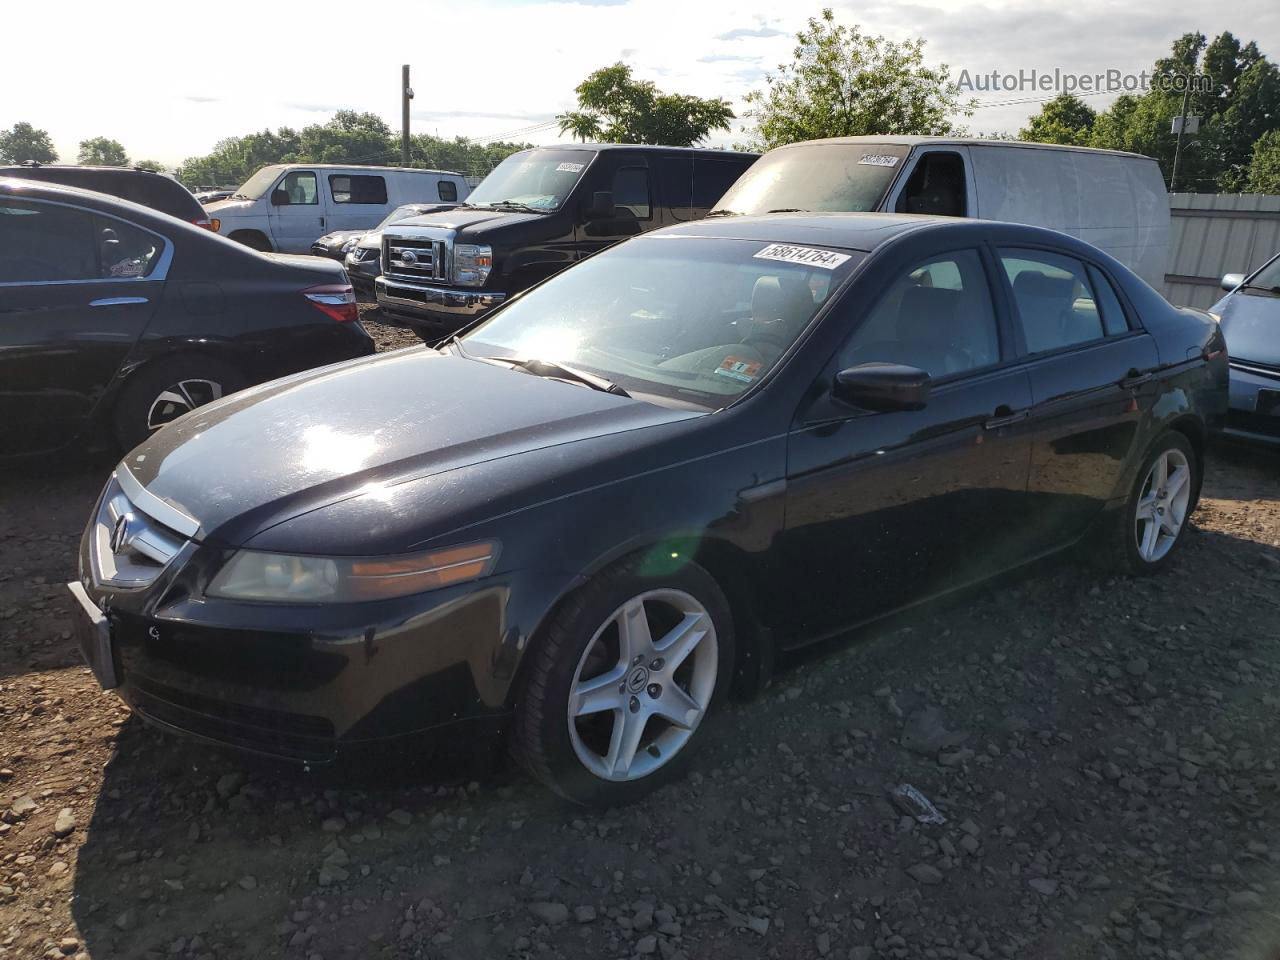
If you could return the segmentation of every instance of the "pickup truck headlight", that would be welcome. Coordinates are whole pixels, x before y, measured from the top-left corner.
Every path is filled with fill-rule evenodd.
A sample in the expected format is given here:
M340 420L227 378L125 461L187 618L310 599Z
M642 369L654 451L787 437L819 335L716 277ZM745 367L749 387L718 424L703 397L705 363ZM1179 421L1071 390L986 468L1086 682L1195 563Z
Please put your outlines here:
M489 245L459 244L454 247L453 258L453 283L462 286L483 286L492 270L492 249Z
M498 552L498 543L489 541L424 553L385 557L325 557L277 554L247 550L237 551L216 575L205 592L212 597L263 602L322 603L369 601L409 595L478 579L492 571Z

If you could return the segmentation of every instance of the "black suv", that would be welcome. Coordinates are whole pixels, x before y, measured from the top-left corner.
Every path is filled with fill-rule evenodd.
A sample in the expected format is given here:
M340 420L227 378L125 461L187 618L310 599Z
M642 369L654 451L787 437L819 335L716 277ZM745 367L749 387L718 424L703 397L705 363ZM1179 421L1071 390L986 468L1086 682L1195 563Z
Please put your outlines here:
M203 207L193 194L176 180L144 169L106 166L45 165L31 164L0 166L0 177L16 177L60 184L103 193L140 204L208 229L213 227Z
M381 275L374 284L382 314L412 328L428 342L449 334L512 296L590 254L619 241L654 229L704 217L734 182L757 159L757 155L719 150L652 146L591 144L531 149L509 156L455 209L400 221L382 231Z

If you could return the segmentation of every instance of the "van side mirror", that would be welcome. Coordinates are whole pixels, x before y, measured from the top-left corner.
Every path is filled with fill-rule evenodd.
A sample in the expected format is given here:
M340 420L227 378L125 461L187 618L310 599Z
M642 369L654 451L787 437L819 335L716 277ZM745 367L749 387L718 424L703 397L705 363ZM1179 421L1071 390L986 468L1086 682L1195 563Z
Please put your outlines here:
M931 378L925 370L903 364L872 362L857 365L840 371L835 376L832 392L836 399L860 408L877 412L911 411L925 409L929 398Z
M1232 291L1245 281L1245 275L1241 273L1227 273L1221 279L1221 288L1226 291Z
M597 191L592 194L592 201L584 212L584 217L587 221L612 219L617 216L613 192L607 191Z
M270 202L272 206L282 206L290 204L290 199L288 193L283 189L277 188L272 191L270 198Z

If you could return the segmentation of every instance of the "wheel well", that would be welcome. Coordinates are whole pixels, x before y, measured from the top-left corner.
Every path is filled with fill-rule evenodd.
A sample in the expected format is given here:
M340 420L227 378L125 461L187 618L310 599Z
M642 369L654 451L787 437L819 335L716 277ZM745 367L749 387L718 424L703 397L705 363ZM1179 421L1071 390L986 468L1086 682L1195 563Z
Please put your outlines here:
M273 248L269 239L262 231L254 229L241 229L233 231L228 235L229 239L239 242L254 249L270 252Z
M1195 418L1190 416L1183 416L1169 423L1169 429L1183 435L1191 446L1195 454L1198 467L1192 505L1192 510L1198 501L1204 474L1207 439L1203 424Z

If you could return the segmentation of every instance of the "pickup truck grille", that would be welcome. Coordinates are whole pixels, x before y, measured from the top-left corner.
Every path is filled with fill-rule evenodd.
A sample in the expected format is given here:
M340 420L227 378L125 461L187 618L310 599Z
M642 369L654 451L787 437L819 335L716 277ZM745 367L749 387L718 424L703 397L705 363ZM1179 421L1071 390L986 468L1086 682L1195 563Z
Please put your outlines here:
M425 239L389 237L383 236L383 274L408 280L446 280L445 261L445 245L443 241Z

